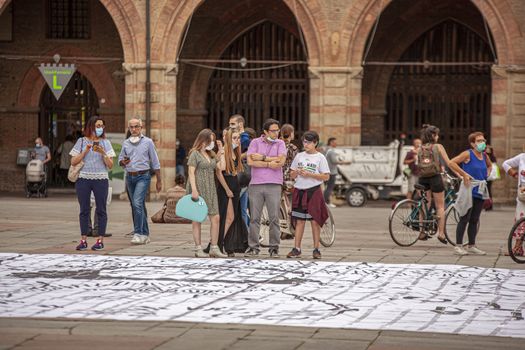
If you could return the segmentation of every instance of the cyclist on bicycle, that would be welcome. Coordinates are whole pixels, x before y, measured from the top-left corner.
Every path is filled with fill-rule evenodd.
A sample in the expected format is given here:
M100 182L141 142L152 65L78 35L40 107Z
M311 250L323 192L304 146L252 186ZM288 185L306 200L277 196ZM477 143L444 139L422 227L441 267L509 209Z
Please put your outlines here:
M440 130L436 126L425 124L421 131L421 135L422 145L418 152L419 184L424 186L430 201L430 191L432 194L436 209L438 225L438 239L441 243L446 244L444 210L445 206L444 199L444 192L445 188L441 174L441 166L440 159L457 174L461 176L466 186L470 185L470 176L455 163L450 160L444 147L438 143ZM421 240L427 240L428 236L421 231L419 238Z

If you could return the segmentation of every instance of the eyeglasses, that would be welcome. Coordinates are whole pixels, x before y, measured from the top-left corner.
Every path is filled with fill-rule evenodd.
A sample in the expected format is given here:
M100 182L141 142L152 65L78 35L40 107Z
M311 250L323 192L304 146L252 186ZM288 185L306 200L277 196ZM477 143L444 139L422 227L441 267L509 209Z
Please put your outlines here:
M268 132L275 133L281 132L280 131L280 129L275 129L273 130L269 129Z
M303 139L303 144L312 144L313 142L314 141L304 140Z
M479 143L486 143L486 140L484 139L479 139L481 140L477 140L474 142Z
M129 125L129 129L137 129L142 127L143 126L137 125Z

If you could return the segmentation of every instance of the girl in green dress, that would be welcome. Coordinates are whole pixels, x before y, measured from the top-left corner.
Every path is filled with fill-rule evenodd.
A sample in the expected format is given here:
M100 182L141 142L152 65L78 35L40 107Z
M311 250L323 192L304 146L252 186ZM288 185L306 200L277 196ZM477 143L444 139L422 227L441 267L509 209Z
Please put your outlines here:
M228 257L223 254L218 246L219 224L220 219L219 214L217 194L215 183L214 175L218 165L218 159L217 155L213 150L215 146L215 134L209 129L204 129L198 135L190 152L188 160L188 165L189 181L187 187L187 193L192 195L192 199L197 200L200 195L208 206L208 213L211 224L210 228L211 244L211 248L209 252L209 257ZM201 223L197 222L192 222L192 229L195 245L195 257L207 257L208 255L203 252L201 238Z

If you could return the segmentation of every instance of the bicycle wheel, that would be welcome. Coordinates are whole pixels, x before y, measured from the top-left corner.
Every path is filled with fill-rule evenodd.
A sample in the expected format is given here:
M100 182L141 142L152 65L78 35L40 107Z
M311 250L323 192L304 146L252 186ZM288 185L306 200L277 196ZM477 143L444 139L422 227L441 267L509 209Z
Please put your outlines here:
M450 205L446 210L445 215L445 235L448 242L452 245L456 245L456 234L457 226L461 218L454 206ZM469 241L467 233L465 231L463 239L463 246L467 246L469 243ZM479 222L478 224L478 231L479 229Z
M260 224L259 235L259 244L263 247L269 247L269 219L268 212L265 205L263 208L261 212Z
M525 263L524 247L525 231L525 217L519 219L513 226L509 234L508 241L508 251L509 255L515 262L520 263Z
M335 240L336 232L335 226L335 222L333 218L333 216L330 210L328 210L329 216L329 217L321 229L320 236L320 242L324 247L328 247L332 246Z
M455 246L456 244L456 234L457 226L461 218L454 206L450 205L446 210L445 215L445 234L447 241L451 244ZM466 227L463 239L463 247L468 246L469 240L467 232L468 226ZM479 232L480 222L478 221L477 227L477 231Z
M400 201L393 210L389 218L389 230L391 237L396 244L400 246L407 247L415 244L418 240L420 232L424 223L422 219L424 217L421 208L418 207L418 202L407 199L406 200Z

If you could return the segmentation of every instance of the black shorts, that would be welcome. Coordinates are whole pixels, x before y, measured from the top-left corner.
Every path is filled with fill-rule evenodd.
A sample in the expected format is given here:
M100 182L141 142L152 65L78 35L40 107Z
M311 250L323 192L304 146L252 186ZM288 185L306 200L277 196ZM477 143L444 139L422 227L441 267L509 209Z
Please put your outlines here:
M444 192L445 189L442 177L440 174L429 177L420 177L419 180L419 184L424 186L426 191L430 190L433 193L439 193Z

